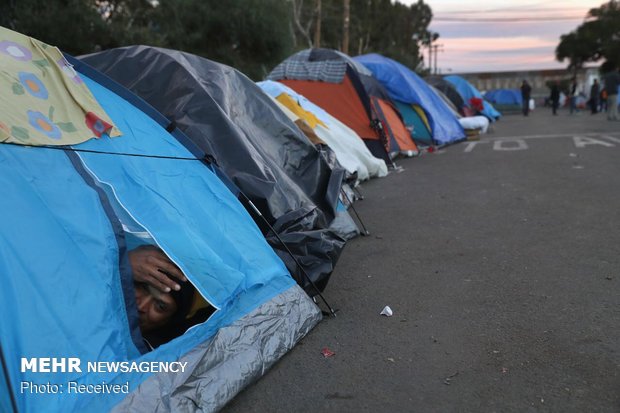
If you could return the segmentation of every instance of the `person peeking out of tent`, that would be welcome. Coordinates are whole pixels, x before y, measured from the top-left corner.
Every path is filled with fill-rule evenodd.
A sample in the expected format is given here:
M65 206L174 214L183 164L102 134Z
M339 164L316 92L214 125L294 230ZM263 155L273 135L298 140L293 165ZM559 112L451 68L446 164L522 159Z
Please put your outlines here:
M214 308L207 303L202 296L188 281L181 271L166 255L162 250L152 245L143 245L132 250L128 253L133 276L140 331L148 347L153 349L181 335L192 326L205 321L213 313Z

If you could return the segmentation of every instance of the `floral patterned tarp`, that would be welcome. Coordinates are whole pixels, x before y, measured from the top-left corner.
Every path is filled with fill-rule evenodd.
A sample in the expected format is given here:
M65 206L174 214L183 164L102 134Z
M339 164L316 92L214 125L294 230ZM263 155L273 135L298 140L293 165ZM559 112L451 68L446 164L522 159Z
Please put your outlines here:
M28 145L75 145L95 137L99 138L104 134L114 138L122 133L117 129L79 76L57 48L0 26L0 142Z

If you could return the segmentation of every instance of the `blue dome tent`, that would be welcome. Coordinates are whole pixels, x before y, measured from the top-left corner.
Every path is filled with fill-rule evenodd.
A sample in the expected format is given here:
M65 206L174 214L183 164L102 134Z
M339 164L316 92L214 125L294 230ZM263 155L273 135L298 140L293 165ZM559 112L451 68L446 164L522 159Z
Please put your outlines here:
M134 95L84 65L74 71L57 49L0 27L0 41L12 42L10 53L0 53L3 66L45 75L69 73L70 78L48 88L50 95L62 92L73 82L80 83L80 93L93 98L120 132L119 137L82 135L78 144L59 145L62 135L75 135L85 118L63 118L65 106L73 104L69 93L64 106L51 109L37 120L18 124L23 109L48 95L23 93L16 87L9 99L16 110L0 112L0 184L6 191L0 202L0 273L5 274L0 303L0 312L13 315L0 323L0 390L0 408L25 412L58 411L178 411L190 408L215 412L246 385L257 378L320 320L320 311L296 283L237 198L219 178L216 166L205 167L205 155L166 119ZM195 326L179 337L146 353L137 324L132 275L127 260L128 226L138 226L176 264L215 311L206 322ZM187 362L185 374L138 369L119 371L87 368L87 363L161 364L174 361ZM79 358L82 371L33 371L20 361L41 358ZM68 391L71 386L127 386L127 390L102 394ZM23 392L22 382L62 384L64 392ZM43 144L31 143L36 136Z
M442 100L429 88L428 84L413 72L403 65L393 60L377 54L368 54L353 58L369 69L377 80L385 87L390 97L396 102L407 125L413 126L412 137L427 144L445 145L465 139L465 132L456 118ZM426 128L424 120L416 110L415 106L423 111L430 127L430 131Z
M481 99L483 104L483 109L480 113L486 117L492 122L497 120L501 117L501 113L496 110L491 104L484 99L480 91L479 91L465 79L457 75L444 76L444 79L452 84L457 90L466 103L466 104L473 98Z
M522 110L523 101L520 89L495 89L486 92L484 95L484 99L494 105L498 110L507 111L518 111Z

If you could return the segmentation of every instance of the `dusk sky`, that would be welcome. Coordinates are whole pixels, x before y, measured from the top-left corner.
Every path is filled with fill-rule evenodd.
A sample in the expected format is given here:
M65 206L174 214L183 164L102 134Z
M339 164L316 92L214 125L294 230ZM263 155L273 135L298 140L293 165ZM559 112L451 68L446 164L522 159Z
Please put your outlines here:
M477 0L470 2L459 0L423 0L433 10L433 19L429 29L440 34L437 44L442 45L443 52L439 52L437 63L442 74L487 71L503 71L537 69L566 68L567 62L560 63L555 60L554 51L559 42L560 36L573 30L581 24L589 9L600 6L605 0L566 0L562 1L550 0L542 1L520 0ZM417 0L397 0L402 3L411 4ZM423 50L426 65L428 57L428 49Z

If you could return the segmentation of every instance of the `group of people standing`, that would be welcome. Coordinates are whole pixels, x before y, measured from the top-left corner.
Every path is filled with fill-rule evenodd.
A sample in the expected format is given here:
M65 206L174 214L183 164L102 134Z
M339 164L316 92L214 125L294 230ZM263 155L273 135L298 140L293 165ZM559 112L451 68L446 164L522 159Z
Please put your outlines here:
M603 79L604 83L602 89L598 79L594 79L593 83L590 88L590 96L588 103L591 113L596 114L603 111L607 112L607 120L620 120L618 114L618 89L620 86L620 73L617 69L606 73ZM572 77L568 93L570 115L578 111L577 104L580 93L580 89L576 78ZM556 80L551 86L551 90L549 100L551 104L553 115L557 115L557 110L559 106L561 95L560 81ZM521 88L522 97L529 97L531 89L525 80ZM524 105L524 115L526 114Z

